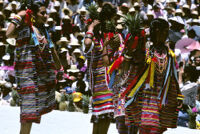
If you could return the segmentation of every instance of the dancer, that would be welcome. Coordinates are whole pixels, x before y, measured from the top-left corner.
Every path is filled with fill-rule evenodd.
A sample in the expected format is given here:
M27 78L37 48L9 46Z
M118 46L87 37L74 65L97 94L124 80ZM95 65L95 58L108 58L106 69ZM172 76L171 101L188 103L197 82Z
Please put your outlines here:
M85 52L87 56L86 57L88 58L89 82L92 93L92 108L93 106L91 122L93 123L93 134L107 134L108 129L112 118L113 118L113 114L114 110L112 99L113 94L111 90L108 88L106 76L106 67L104 66L107 66L109 61L108 62L107 55L108 55L105 45L106 47L107 42L104 38L103 34L105 33L105 21L108 20L112 19L113 15L117 12L116 11L110 3L105 3L102 8L101 12L98 14L97 9L94 5L89 8L90 16L92 23L88 26L88 30L86 33L85 40L84 42L86 47ZM99 19L97 16L99 15Z
M133 29L138 31L131 32L130 37L126 45L128 45L124 55L125 60L124 61L125 63L124 70L128 70L130 72L126 82L125 81L126 88L120 97L126 97L126 105L125 103L126 111L126 123L132 126L130 132L132 134L136 134L138 129L141 134L160 134L164 132L168 128L177 128L178 107L180 104L182 97L183 97L180 92L177 80L177 75L175 65L175 59L174 54L166 45L166 40L168 36L169 26L168 22L163 19L158 18L152 21L150 27L150 38L153 44L148 48L146 50L144 43L146 38L141 38L145 36L145 35L143 30L139 30L140 28Z
M17 44L15 52L15 70L17 86L18 86L17 90L20 96L20 117L21 127L20 134L30 134L32 123L40 123L41 117L42 115L51 111L55 106L55 89L54 91L56 77L53 70L60 68L60 63L57 55L48 33L44 26L44 24L47 18L46 8L41 2L36 2L31 5L31 9L21 10L14 18L11 22L6 33L7 37L15 37L17 41ZM31 21L34 17L35 22Z

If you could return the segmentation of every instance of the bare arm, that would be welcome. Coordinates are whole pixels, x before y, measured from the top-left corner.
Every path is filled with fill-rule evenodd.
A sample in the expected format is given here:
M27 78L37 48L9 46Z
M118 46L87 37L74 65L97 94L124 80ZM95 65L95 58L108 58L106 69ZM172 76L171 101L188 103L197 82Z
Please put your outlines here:
M9 38L16 38L17 36L17 31L16 33L17 27L17 23L12 23L15 22L22 23L22 19L23 19L26 13L26 11L21 11L16 15L18 16L15 18L19 18L15 20L17 21L12 21L8 27L7 31L6 32L6 36Z
M95 26L100 23L98 20L94 20L94 22L92 22L88 28L88 32L86 32L86 36L84 42L86 48L85 51L86 52L89 50L92 44L93 34L94 34L93 31Z
M55 49L56 48L51 48L51 50L54 62L55 62L55 66L58 71L61 67L61 63L59 59L58 55Z

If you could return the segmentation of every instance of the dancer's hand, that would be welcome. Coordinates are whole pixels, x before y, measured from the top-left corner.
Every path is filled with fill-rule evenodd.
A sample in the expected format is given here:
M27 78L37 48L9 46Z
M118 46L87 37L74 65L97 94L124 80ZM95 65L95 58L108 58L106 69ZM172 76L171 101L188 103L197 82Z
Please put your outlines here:
M21 11L17 14L22 18L24 18L26 14L26 11L24 10Z
M99 20L95 20L89 25L88 30L89 31L93 31L94 27L100 23L100 21Z

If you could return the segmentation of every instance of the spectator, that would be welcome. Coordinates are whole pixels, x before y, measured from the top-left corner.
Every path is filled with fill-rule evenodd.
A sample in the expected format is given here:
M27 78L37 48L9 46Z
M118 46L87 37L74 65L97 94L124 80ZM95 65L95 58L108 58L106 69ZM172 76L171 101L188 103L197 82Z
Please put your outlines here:
M91 94L89 88L88 82L87 82L83 80L84 77L84 73L82 72L78 72L77 76L77 80L76 81L72 83L72 87L71 87L73 91L82 93L84 95L90 95Z
M79 26L81 32L84 32L85 30L85 23L86 19L87 11L85 7L83 7L76 12L79 13L75 16L74 23L75 25Z

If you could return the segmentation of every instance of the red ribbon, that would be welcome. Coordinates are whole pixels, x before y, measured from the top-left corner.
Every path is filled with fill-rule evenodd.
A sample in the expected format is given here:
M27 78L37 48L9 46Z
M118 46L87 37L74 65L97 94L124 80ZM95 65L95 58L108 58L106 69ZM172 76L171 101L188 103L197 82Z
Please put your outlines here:
M133 49L135 49L137 46L139 38L140 37L136 36L134 37L134 41L131 47Z
M92 20L90 17L89 19L88 19L85 21L83 21L87 24L88 24L93 21Z
M26 23L30 26L32 26L33 25L31 19L33 13L32 10L28 9L26 10L25 23Z
M104 39L106 39L108 37L109 40L114 37L114 33L110 32L108 33L104 33Z
M112 68L110 69L110 73L111 75L113 71L117 69L118 69L122 62L123 62L124 58L123 56L120 56L113 64Z

